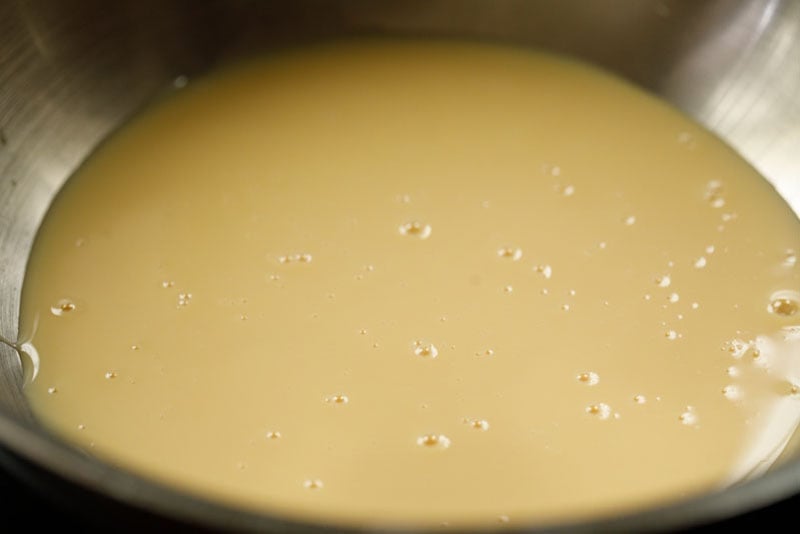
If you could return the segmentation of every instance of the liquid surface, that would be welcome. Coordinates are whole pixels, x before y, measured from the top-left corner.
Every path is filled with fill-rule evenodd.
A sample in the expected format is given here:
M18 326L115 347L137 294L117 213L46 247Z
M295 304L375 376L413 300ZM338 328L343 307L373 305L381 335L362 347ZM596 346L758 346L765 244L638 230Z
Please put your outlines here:
M592 68L531 52L482 45L423 42L369 42L332 45L270 57L194 82L131 123L93 156L59 195L37 238L24 289L22 332L31 332L42 363L26 393L43 423L99 457L180 488L238 505L325 522L498 526L580 519L619 513L722 487L769 466L793 431L799 416L797 345L800 224L770 186L722 143L659 101Z

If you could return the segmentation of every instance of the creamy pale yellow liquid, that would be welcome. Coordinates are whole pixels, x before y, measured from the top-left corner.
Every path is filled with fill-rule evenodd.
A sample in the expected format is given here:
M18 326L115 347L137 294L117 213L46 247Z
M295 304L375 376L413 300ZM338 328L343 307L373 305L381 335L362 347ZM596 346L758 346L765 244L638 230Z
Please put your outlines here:
M312 521L353 524L510 526L586 519L674 501L726 486L768 466L783 447L800 417L797 330L799 223L770 185L719 140L651 96L590 67L532 52L480 44L366 41L329 45L265 57L196 81L133 121L96 152L58 196L38 235L24 287L23 326L40 355L40 370L26 391L40 421L90 453L161 482L225 502Z

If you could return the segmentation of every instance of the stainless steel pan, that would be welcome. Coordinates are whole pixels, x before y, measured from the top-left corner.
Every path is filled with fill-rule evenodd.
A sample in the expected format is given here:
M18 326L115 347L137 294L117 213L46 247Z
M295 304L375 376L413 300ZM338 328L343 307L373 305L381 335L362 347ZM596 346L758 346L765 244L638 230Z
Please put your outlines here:
M727 141L767 177L796 211L800 208L800 2L793 0L718 0L690 1L608 0L339 0L115 0L0 0L0 336L17 340L19 298L27 257L38 226L57 190L98 143L179 76L192 78L238 56L298 43L351 34L430 35L474 38L535 46L578 57L603 66L666 98ZM0 343L0 463L23 480L118 527L183 526L268 530L322 528L249 513L194 499L105 465L63 444L36 424L21 392L22 373L17 352ZM766 475L717 494L598 523L562 526L577 530L620 529L630 530L669 529L717 521L800 493L800 458L789 458Z

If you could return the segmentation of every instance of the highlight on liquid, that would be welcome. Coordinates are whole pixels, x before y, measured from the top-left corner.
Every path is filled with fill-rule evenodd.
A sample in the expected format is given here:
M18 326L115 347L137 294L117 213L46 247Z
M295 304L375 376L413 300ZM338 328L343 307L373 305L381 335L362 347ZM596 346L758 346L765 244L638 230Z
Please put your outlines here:
M88 160L57 197L38 234L24 285L21 331L34 331L28 353L38 353L36 376L25 388L38 419L69 441L104 460L189 492L231 504L317 522L363 525L515 526L592 518L682 499L733 483L766 469L782 451L800 419L798 220L772 188L723 143L657 99L605 73L567 59L487 44L423 41L357 41L320 46L263 57L189 83L120 130Z

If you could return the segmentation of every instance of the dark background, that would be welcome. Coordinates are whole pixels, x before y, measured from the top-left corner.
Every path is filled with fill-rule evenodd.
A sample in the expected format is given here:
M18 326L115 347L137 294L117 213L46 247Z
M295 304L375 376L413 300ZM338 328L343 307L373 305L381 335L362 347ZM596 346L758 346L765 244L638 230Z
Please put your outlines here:
M71 527L83 532L94 532L118 530L111 525L100 526L95 521L93 510L77 509L68 510L56 505L21 483L6 471L0 470L0 505L3 515L3 522L0 526L0 532L10 532L23 529L28 531L56 526L61 532ZM739 527L747 531L762 530L767 531L780 530L787 532L797 532L800 519L800 496L796 496L759 511L746 514L725 522L685 531L695 533L730 532L732 528ZM118 525L119 530L126 530L124 525ZM10 530L9 525L18 525ZM164 531L173 529L166 526Z

